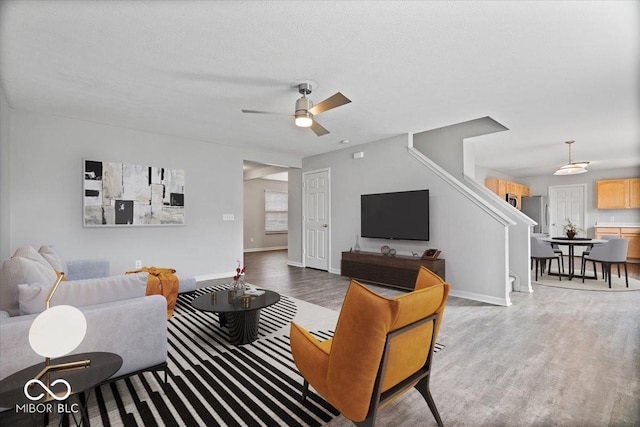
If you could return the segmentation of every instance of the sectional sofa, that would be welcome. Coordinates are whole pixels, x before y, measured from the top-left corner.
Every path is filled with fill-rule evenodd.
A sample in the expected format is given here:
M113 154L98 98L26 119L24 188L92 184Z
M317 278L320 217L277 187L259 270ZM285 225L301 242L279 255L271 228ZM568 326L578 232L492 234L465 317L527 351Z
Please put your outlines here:
M13 257L4 261L0 270L0 380L24 368L44 360L30 348L28 337L32 322L45 307L45 300L59 272L64 271L67 281L61 283L51 302L51 306L62 304L72 305L82 310L87 322L87 330L84 340L72 353L103 351L115 353L123 357L123 365L111 379L129 375L144 370L166 370L167 350L167 306L165 298L161 295L145 296L147 273L110 276L108 260L84 260L64 262L51 247L43 246L38 251L28 245L17 250ZM180 292L187 292L195 289L195 281L191 276L180 279Z

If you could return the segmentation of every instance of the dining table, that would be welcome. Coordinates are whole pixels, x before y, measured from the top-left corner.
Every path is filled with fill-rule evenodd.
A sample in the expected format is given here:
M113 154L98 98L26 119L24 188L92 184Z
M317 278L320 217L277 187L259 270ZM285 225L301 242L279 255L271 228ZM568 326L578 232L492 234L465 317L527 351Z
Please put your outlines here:
M608 241L601 239L595 239L583 237L576 237L572 238L564 237L548 237L540 239L553 245L555 244L563 246L568 246L568 273L566 275L570 281L575 276L574 255L576 246L583 246L592 247L595 245L606 243ZM598 278L597 277L594 271L594 278ZM559 270L558 274L562 274Z

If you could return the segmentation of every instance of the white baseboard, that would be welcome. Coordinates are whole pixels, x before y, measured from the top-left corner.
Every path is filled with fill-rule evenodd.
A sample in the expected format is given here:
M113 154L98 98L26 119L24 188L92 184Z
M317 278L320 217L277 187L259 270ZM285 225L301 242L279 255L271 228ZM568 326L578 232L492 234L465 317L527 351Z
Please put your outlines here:
M219 279L224 278L229 278L233 277L236 273L235 269L234 271L224 273L220 273L201 275L195 276L196 283L197 282Z
M458 297L471 300L488 303L490 304L504 306L510 306L511 304L510 299L507 297L503 298L493 297L487 295L474 293L460 290L451 289L449 293L450 296Z
M288 261L287 264L288 265L290 266L303 268L304 267L303 263L300 262Z
M329 269L329 272L335 274L339 275L341 274L341 270L339 269Z
M259 252L268 251L281 250L285 250L289 248L286 246L278 246L276 247L254 248L244 249L244 253L251 252Z

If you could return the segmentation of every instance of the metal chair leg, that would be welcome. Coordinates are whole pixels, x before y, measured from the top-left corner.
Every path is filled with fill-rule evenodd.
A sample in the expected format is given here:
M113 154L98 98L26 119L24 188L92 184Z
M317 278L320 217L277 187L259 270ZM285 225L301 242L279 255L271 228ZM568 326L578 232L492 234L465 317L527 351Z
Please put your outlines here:
M430 392L429 385L429 376L422 379L414 386L420 393L426 401L439 427L443 427L443 423L440 416L432 396Z
M625 260L624 264L625 276L626 286L628 289L629 285L628 278L627 267L627 263Z
M304 380L303 386L302 389L302 396L301 401L304 402L306 401L307 397L309 384L307 380Z

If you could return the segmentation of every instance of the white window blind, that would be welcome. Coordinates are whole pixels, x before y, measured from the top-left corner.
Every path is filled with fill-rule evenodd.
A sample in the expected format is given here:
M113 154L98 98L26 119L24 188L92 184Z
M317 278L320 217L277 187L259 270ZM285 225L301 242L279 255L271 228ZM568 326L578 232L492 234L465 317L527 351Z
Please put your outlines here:
M267 234L274 233L288 233L288 193L284 192L265 191L265 231Z

